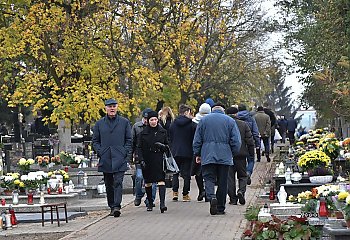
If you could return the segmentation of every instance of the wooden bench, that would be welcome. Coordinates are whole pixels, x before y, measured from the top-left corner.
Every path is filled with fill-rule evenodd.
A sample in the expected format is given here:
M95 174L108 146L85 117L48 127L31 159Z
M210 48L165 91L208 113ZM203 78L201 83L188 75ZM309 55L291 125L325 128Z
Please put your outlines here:
M42 226L44 226L44 220L45 222L44 213L50 211L51 215L51 224L53 224L53 212L54 208L56 212L57 224L58 222L58 227L60 227L60 221L58 208L63 208L65 212L65 220L67 224L68 222L67 214L67 210L66 206L67 204L66 202L62 202L60 203L54 203L46 204L39 206L41 207L42 221Z

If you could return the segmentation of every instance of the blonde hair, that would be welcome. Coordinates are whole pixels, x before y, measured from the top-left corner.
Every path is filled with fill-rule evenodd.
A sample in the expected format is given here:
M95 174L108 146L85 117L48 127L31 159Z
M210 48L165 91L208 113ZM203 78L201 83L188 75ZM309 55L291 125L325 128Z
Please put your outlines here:
M161 110L159 115L161 116L159 117L160 119L163 123L164 124L166 123L167 117L169 114L171 118L171 123L175 118L175 117L173 113L171 108L169 107L163 107L162 110Z

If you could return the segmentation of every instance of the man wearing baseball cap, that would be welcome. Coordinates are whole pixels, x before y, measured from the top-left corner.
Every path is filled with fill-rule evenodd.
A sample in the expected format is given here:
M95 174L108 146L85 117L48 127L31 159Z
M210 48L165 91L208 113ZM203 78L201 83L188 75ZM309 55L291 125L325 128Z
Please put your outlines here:
M122 198L122 185L125 172L128 169L127 164L131 155L132 140L131 142L131 126L129 120L118 115L117 112L118 103L115 99L111 98L105 101L106 116L97 121L93 129L93 137L92 141L93 147L99 157L98 171L103 172L106 189L108 206L111 208L110 216L119 217L121 213L120 213Z

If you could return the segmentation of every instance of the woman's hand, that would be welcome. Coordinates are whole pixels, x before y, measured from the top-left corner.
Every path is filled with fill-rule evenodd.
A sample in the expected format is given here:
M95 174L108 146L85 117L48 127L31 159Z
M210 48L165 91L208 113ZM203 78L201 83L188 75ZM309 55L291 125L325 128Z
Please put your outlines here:
M167 151L168 147L168 146L162 143L158 142L157 141L154 145L158 148L163 152Z

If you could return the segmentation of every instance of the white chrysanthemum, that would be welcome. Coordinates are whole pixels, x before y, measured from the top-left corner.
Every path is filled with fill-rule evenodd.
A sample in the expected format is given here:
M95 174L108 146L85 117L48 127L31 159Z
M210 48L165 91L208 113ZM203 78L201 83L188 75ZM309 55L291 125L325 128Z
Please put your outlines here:
M348 195L346 199L347 200L345 200L347 205L350 205L350 195Z
M28 175L23 175L20 177L21 181L26 181L28 179Z
M27 161L25 158L21 158L18 163L20 165L26 165Z

